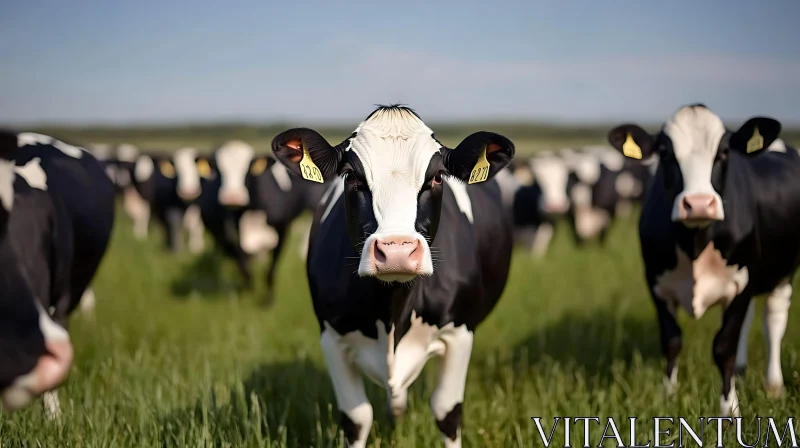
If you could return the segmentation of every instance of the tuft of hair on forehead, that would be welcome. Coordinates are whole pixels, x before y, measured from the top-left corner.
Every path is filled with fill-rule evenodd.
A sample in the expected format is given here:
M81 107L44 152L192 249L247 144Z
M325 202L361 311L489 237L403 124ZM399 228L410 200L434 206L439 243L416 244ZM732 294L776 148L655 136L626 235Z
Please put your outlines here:
M382 137L405 138L411 137L423 131L427 133L433 133L424 123L418 114L410 107L399 105L378 105L376 109L371 113L367 117L359 126L356 132L367 129L372 133Z
M719 143L726 131L724 124L721 119L703 104L693 104L682 108L675 112L664 125L663 131L674 140L676 138L681 140L690 139L695 148L711 149L716 150Z

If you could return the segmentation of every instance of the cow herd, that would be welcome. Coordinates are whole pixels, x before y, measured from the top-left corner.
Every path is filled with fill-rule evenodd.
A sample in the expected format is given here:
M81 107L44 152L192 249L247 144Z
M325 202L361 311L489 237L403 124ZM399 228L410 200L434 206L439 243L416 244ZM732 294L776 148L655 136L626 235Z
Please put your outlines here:
M314 216L302 248L322 349L349 446L365 447L374 412L365 390L365 378L386 389L386 408L394 417L405 413L408 389L432 356L442 360L429 405L446 447L461 447L462 404L475 331L498 303L507 283L514 244L521 244L536 258L545 254L557 228L568 228L578 246L594 239L602 245L613 220L640 207L639 235L646 280L654 303L666 365L664 383L669 394L677 388L677 360L682 344L676 313L679 307L697 319L715 304L724 306L723 323L713 342L713 357L721 374L720 414L740 416L734 376L747 363L746 342L753 314L752 298L765 294L765 330L768 346L767 389L773 397L784 391L779 352L788 317L793 275L800 261L800 234L794 225L800 217L800 154L780 140L781 123L758 115L732 131L707 106L696 104L679 108L654 135L630 122L611 129L607 145L540 152L526 160L515 156L515 145L505 135L477 130L452 148L441 143L416 112L404 106L379 106L344 140L333 145L312 128L291 128L274 136L269 155L240 140L228 141L206 154L189 147L166 153L143 151L130 145L84 149L41 134L0 132L0 390L4 409L20 409L42 394L47 417L60 416L57 387L68 376L73 354L66 319L78 307L90 309L95 298L90 284L105 254L114 227L116 199L131 221L134 238L149 239L152 220L168 252L205 252L205 233L211 234L215 247L236 262L246 290L253 287L252 258L269 254L262 304L273 303L276 267L291 223L306 210Z

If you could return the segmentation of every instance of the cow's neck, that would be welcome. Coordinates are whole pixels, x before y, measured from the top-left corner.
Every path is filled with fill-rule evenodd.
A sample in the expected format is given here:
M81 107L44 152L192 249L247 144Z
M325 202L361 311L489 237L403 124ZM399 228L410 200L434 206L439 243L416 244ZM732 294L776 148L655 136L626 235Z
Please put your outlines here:
M420 279L416 279L413 284L400 284L396 283L380 285L381 293L378 297L387 297L386 303L389 308L389 329L394 328L395 343L405 334L410 326L412 313L417 306L422 295L424 280Z

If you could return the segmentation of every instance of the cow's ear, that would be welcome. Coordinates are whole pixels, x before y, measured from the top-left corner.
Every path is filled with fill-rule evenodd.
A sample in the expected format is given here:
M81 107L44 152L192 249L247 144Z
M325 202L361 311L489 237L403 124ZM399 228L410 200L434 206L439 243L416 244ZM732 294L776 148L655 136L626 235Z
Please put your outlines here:
M636 124L623 124L612 129L607 136L608 142L625 156L632 159L641 160L645 160L651 157L653 153L655 140L649 133Z
M442 147L445 165L451 175L469 184L482 182L492 177L511 162L515 153L515 146L511 140L499 134L485 131L479 131L468 136L454 149Z
M208 179L212 177L213 170L211 165L212 161L209 157L203 156L199 156L196 160L196 165L199 176L204 179Z
M308 180L322 183L338 176L345 145L344 142L336 146L331 145L316 131L306 128L293 128L278 134L272 141L272 151L276 158L292 172Z
M739 128L730 138L730 148L748 154L757 152L769 147L779 136L781 131L781 126L780 122L774 119L766 117L752 117Z

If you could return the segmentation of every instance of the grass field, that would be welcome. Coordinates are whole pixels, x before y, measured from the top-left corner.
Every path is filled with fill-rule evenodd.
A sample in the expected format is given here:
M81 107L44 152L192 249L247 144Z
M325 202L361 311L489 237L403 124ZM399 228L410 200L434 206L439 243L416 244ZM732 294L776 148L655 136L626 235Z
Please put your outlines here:
M303 265L296 248L309 216L296 224L279 271L275 307L266 310L258 305L259 291L238 297L233 291L239 277L232 263L214 256L170 255L162 252L162 235L154 225L147 243L133 240L129 221L120 209L110 250L94 284L98 304L93 316L73 315L70 330L77 354L70 377L59 390L63 413L62 423L45 423L41 402L16 414L0 414L0 446L5 447L75 447L315 447L344 446L333 395L319 345L319 329L313 313ZM718 414L719 376L711 356L711 340L721 321L720 309L712 310L697 323L681 314L685 346L680 358L679 395L667 399L662 390L662 365L654 310L646 290L636 234L636 216L615 223L606 248L592 246L577 250L562 225L547 256L533 261L523 247L516 250L508 286L497 308L477 330L464 404L464 446L543 446L531 416L541 416L548 427L554 416L615 417L624 440L628 444L628 417L680 416L688 419ZM755 442L755 416L770 416L784 421L800 409L800 326L789 323L782 358L787 396L774 402L765 396L763 381L766 366L760 302L750 339L750 370L737 387L745 421L745 441ZM425 447L440 446L440 436L427 405L434 383L436 364L433 360L409 391L409 412L392 427L383 412L384 394L377 386L367 386L377 416L370 437L370 446ZM645 424L636 442L645 443L652 437L652 424ZM537 141L540 146L580 143L562 136L557 142ZM581 425L572 429L573 447L582 445ZM592 427L592 442L596 445L603 427ZM730 427L725 439L732 443L736 436ZM563 428L559 427L554 439L563 441ZM790 322L796 320L797 309L791 310ZM706 429L710 440L715 429Z

